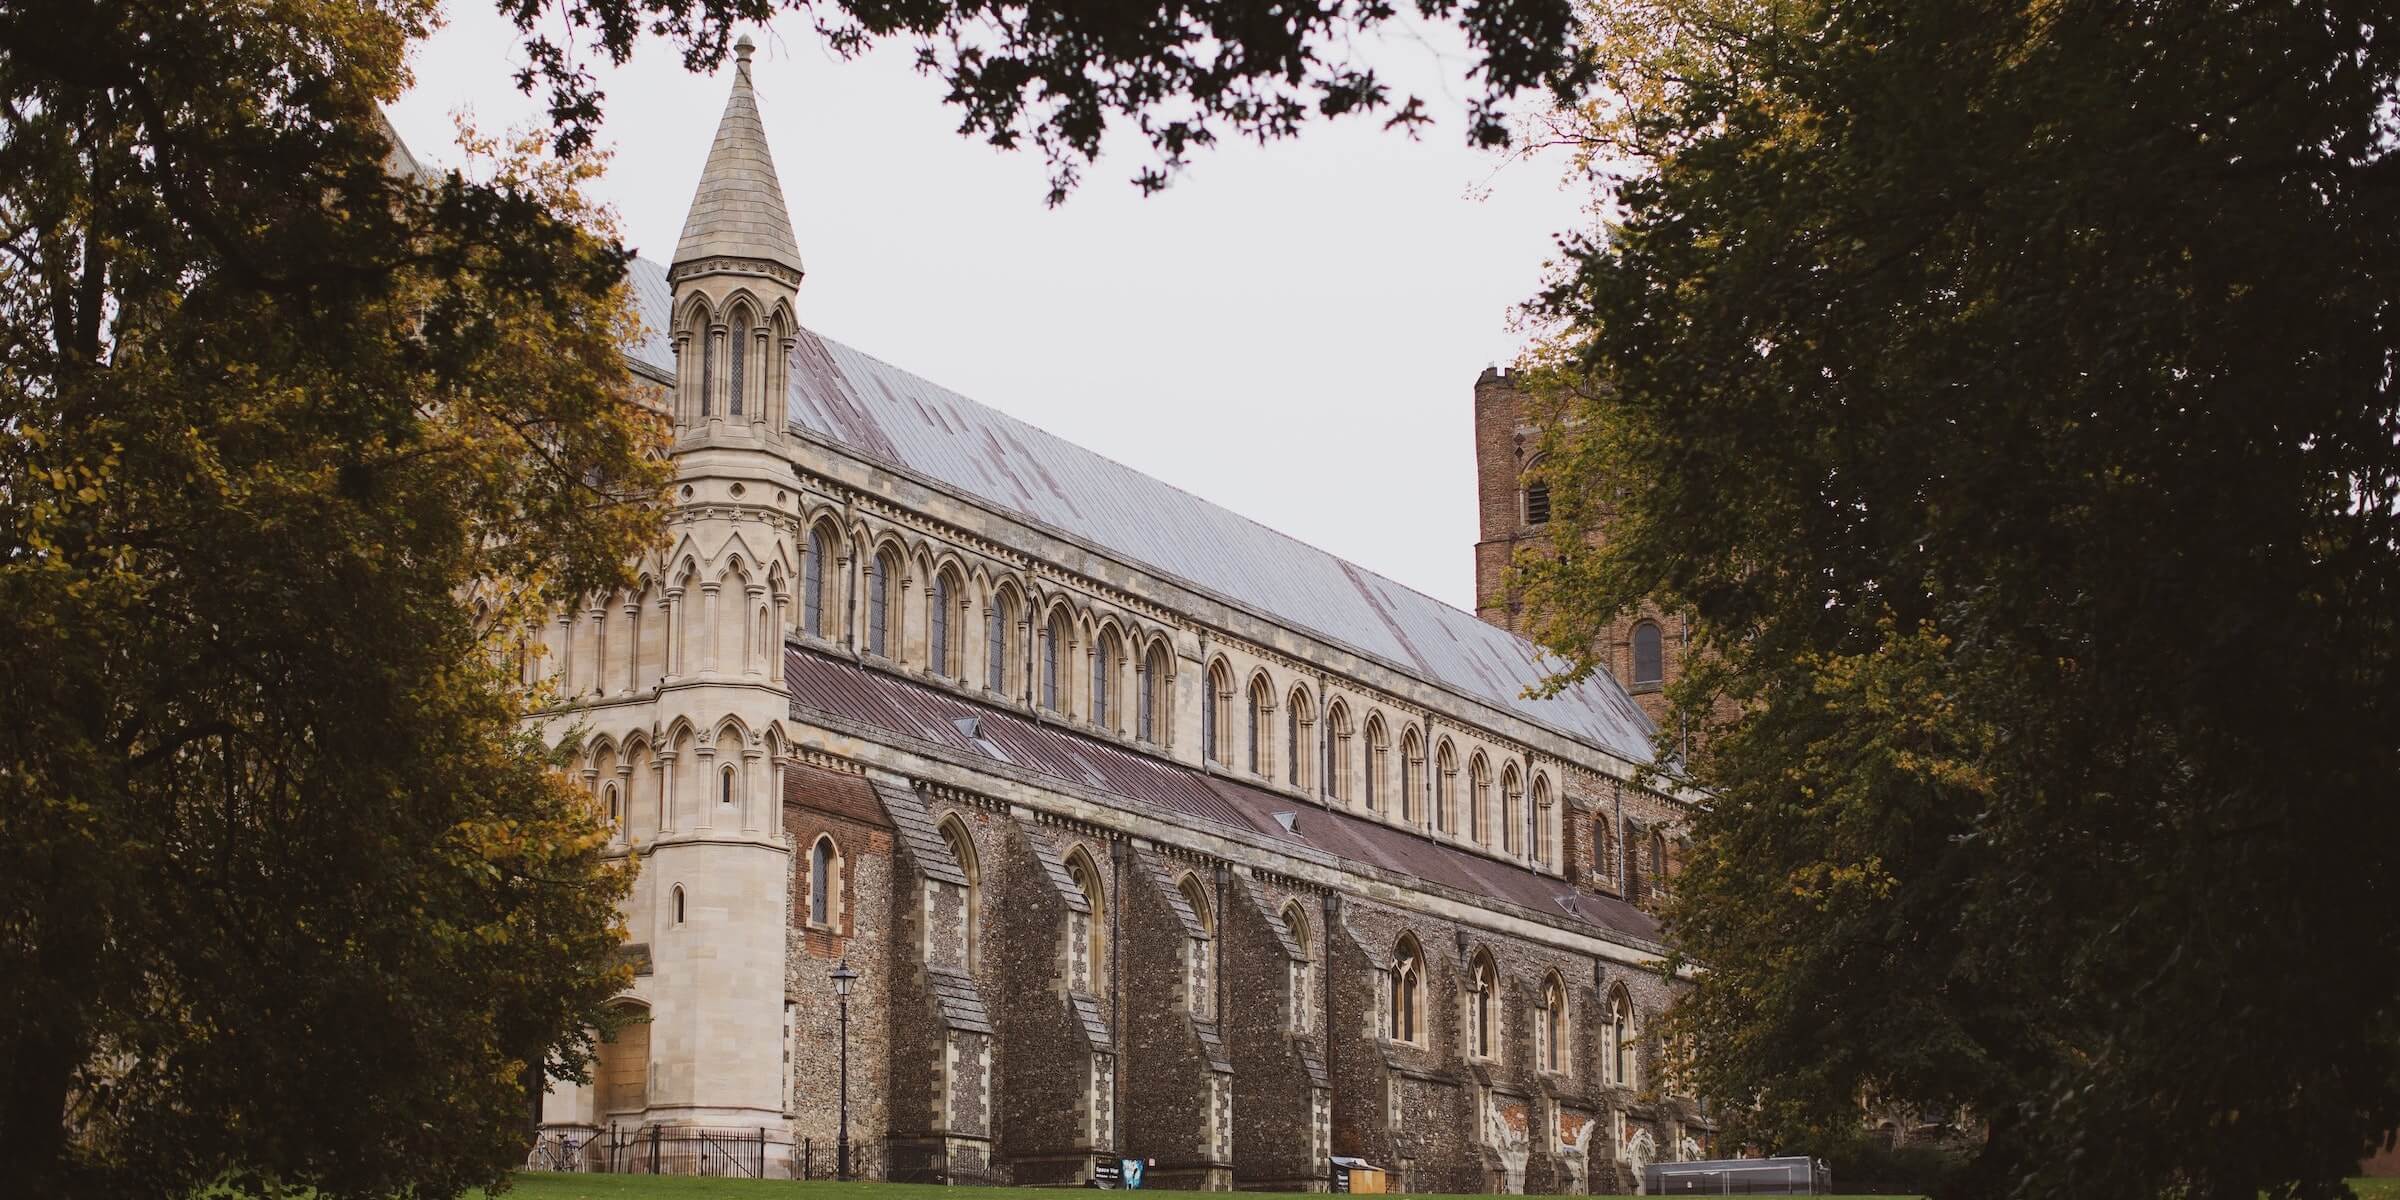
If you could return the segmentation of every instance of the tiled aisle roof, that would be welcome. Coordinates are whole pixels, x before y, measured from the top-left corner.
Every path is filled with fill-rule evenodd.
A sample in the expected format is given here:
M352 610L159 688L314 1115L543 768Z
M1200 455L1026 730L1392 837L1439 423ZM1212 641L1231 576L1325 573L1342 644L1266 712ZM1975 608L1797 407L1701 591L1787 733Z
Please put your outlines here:
M1347 861L1384 868L1646 941L1658 940L1657 924L1637 908L1612 898L1582 893L1570 910L1557 902L1573 890L1561 880L1452 847L1383 823L1315 807L1259 787L1139 752L1053 724L1037 723L1016 713L795 645L786 650L786 674L796 710L819 712L1099 790L1137 811L1149 807L1238 829L1282 843L1313 848ZM1274 814L1296 811L1297 833L1286 831ZM972 719L975 737L958 724Z
M1637 763L1650 762L1653 724L1605 671L1548 700L1523 696L1553 665L1533 644L1469 614L830 339L803 330L796 353L789 404L792 423L871 459L896 464L1330 640L1508 709ZM653 331L667 328L671 292L658 265L636 259L630 277L645 322ZM672 373L672 346L654 331L635 352L637 358Z

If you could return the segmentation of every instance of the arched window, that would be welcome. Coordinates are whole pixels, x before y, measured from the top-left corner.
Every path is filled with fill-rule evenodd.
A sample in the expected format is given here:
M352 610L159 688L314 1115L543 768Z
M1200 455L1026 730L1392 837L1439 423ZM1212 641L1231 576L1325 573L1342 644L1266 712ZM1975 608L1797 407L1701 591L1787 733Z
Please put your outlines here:
M1488 814L1489 773L1483 754L1479 750L1470 761L1469 774L1469 810L1470 832L1473 841L1480 846L1489 846Z
M671 920L673 925L680 926L685 923L686 910L684 889L678 884L673 887L671 895Z
M808 922L819 927L831 927L840 893L839 878L840 854L830 837L820 836L812 847L809 861L810 865Z
M1595 818L1592 827L1591 861L1594 874L1612 881L1615 873L1614 838L1609 817L1604 815Z
M1625 898L1638 904L1641 900L1643 887L1647 877L1640 862L1642 843L1640 825L1627 818L1621 843L1623 855L1623 883Z
M1115 696L1114 682L1121 654L1120 641L1114 630L1106 630L1101 634L1090 664L1090 715L1092 723L1106 729L1115 730L1115 713L1112 707Z
M704 323L701 328L702 356L700 379L700 395L699 414L704 419L712 415L715 366L715 341L712 323Z
M989 690L996 693L1006 693L1009 686L1012 641L1011 632L1015 625L1017 601L1013 588L1003 586L995 589L988 613L986 635L986 683Z
M1308 739L1313 728L1306 692L1295 688L1287 699L1287 783L1297 789L1305 789L1309 781L1307 768L1311 760Z
M1424 961L1417 942L1411 934L1403 933L1395 946L1390 977L1389 1022L1388 1036L1395 1041L1422 1045L1423 1030L1422 1015L1424 979Z
M720 775L720 806L730 808L736 802L736 772L734 767L730 764L722 768Z
M1413 825L1423 823L1423 807L1421 803L1423 770L1423 757L1421 740L1415 728L1411 727L1403 735L1401 751L1400 807L1402 820Z
M1623 985L1619 984L1610 993L1608 1016L1602 1027L1604 1041L1603 1060L1611 1076L1607 1082L1619 1087L1632 1088L1636 1086L1635 1069L1635 1032L1631 1000Z
M1323 735L1323 765L1321 781L1325 796L1334 799L1342 799L1350 766L1350 732L1346 707L1338 699L1329 703Z
M1654 622L1645 620L1636 624L1632 632L1633 671L1631 683L1635 685L1657 684L1663 681L1663 637L1659 626Z
M1089 855L1079 848L1070 855L1066 863L1070 881L1084 895L1089 911L1084 927L1085 961L1088 965L1089 979L1096 981L1104 975L1106 916L1106 894L1101 881L1102 877Z
M1662 831L1654 831L1651 835L1649 853L1649 876L1654 887L1664 884L1667 878L1667 869L1666 842Z
M1042 707L1052 712L1063 713L1064 699L1062 681L1063 661L1070 635L1069 617L1063 607L1054 611L1045 633L1043 650L1041 699Z
M929 645L929 664L936 674L946 679L958 678L951 633L952 611L957 602L957 589L953 575L946 569L935 575L928 623Z
M1178 888L1186 903L1193 911L1198 920L1204 934L1213 935L1214 913L1206 889L1194 874L1186 873L1178 883Z
M1227 766L1229 757L1223 744L1224 731L1229 722L1227 710L1231 700L1231 680L1223 662L1211 664L1205 677L1202 718L1202 754L1205 761Z
M822 638L826 635L825 610L825 580L829 546L822 528L812 528L809 532L803 566L803 613L804 629L809 635Z
M889 642L892 603L899 573L899 563L888 550L874 554L869 565L868 640L867 651L881 657L891 658Z
M1313 947L1306 915L1297 902L1288 902L1282 912L1282 920L1300 958L1288 964L1287 981L1287 1009L1289 1028L1295 1032L1305 1032L1310 1028L1314 994L1313 979Z
M1553 971L1545 980L1542 1000L1543 1010L1541 1017L1542 1043L1540 1057L1543 1069L1552 1072L1564 1072L1569 1058L1566 1052L1567 1024L1567 995L1562 980Z
M1362 784L1362 798L1368 811L1380 814L1384 806L1382 777L1386 767L1387 749L1383 724L1379 718L1370 716L1365 727Z
M1486 1058L1499 1058L1500 1036L1500 1011L1496 967L1488 951L1478 951L1472 967L1471 1030L1475 1055Z
M1517 769L1512 764L1504 769L1501 788L1500 832L1503 850L1510 854L1521 853L1520 828L1522 823L1521 786Z
M1547 777L1537 775L1534 780L1532 813L1533 857L1537 863L1548 865L1552 857L1549 832L1552 816L1552 801Z
M1166 730L1170 727L1169 659L1163 642L1153 645L1145 657L1141 672L1137 736L1143 741L1155 744L1164 744Z
M727 411L730 416L742 416L744 412L744 396L747 386L747 359L751 330L749 314L745 308L736 312L731 331L729 349L729 390Z
M1524 498L1527 525L1541 525L1549 522L1551 511L1549 485L1543 481L1534 481L1526 487Z
M1249 698L1248 742L1249 770L1261 778L1267 777L1270 764L1270 751L1266 735L1272 704L1272 696L1264 677L1260 676L1253 681Z
M969 971L975 970L979 962L980 902L980 876L979 859L973 842L956 816L944 820L940 830L945 843L967 881L963 905L964 917L964 959Z
M1445 834L1456 832L1454 795L1456 783L1457 767L1454 749L1446 738L1439 743L1434 781L1435 794L1434 813L1436 829Z
M612 837L621 839L624 833L622 803L617 786L612 782L604 785L604 804Z

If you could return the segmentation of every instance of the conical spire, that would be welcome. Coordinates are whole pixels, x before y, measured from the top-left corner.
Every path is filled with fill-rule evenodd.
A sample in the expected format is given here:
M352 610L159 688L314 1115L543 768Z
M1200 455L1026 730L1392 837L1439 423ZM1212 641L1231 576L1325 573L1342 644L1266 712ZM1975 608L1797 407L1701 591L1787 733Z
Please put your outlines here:
M803 268L752 89L749 65L754 46L746 35L736 44L736 75L674 257L676 267L700 259L724 257L771 261L799 273Z

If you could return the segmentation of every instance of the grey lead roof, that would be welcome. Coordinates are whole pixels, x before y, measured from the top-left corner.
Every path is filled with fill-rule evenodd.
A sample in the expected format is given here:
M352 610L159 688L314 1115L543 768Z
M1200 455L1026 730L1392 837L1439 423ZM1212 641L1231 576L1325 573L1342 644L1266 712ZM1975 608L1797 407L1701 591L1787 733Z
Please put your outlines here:
M896 465L1106 549L1113 554L1429 680L1445 684L1639 764L1651 761L1653 725L1610 675L1600 672L1551 699L1525 697L1555 663L1530 642L1412 589L828 338L802 330L793 365L788 417L793 425L866 457ZM672 345L656 331L667 327L672 295L662 268L637 258L630 279L649 331L635 357L673 377Z

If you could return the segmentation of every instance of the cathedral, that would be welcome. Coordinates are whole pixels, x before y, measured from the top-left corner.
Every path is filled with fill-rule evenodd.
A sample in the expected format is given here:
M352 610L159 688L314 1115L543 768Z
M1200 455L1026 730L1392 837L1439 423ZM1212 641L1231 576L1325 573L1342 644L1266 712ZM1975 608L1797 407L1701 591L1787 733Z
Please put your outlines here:
M761 123L747 40L672 262L635 262L629 281L648 332L628 353L634 377L673 423L670 536L632 591L592 598L548 628L539 667L558 704L542 718L553 739L576 738L581 775L640 874L624 915L635 978L588 1084L554 1082L542 1098L533 1165L569 1169L1072 1186L1139 1165L1150 1188L1330 1190L1354 1162L1382 1169L1393 1192L1632 1192L1643 1164L1710 1154L1712 1119L1677 1086L1655 1024L1674 991L1654 917L1693 797L1636 782L1657 733L1648 692L1676 658L1658 619L1628 634L1623 681L1603 674L1549 698L1527 697L1546 667L1493 599L1481 620L818 334L803 325L805 271ZM1522 485L1506 376L1489 374L1475 388L1486 549L1541 524L1547 497Z

